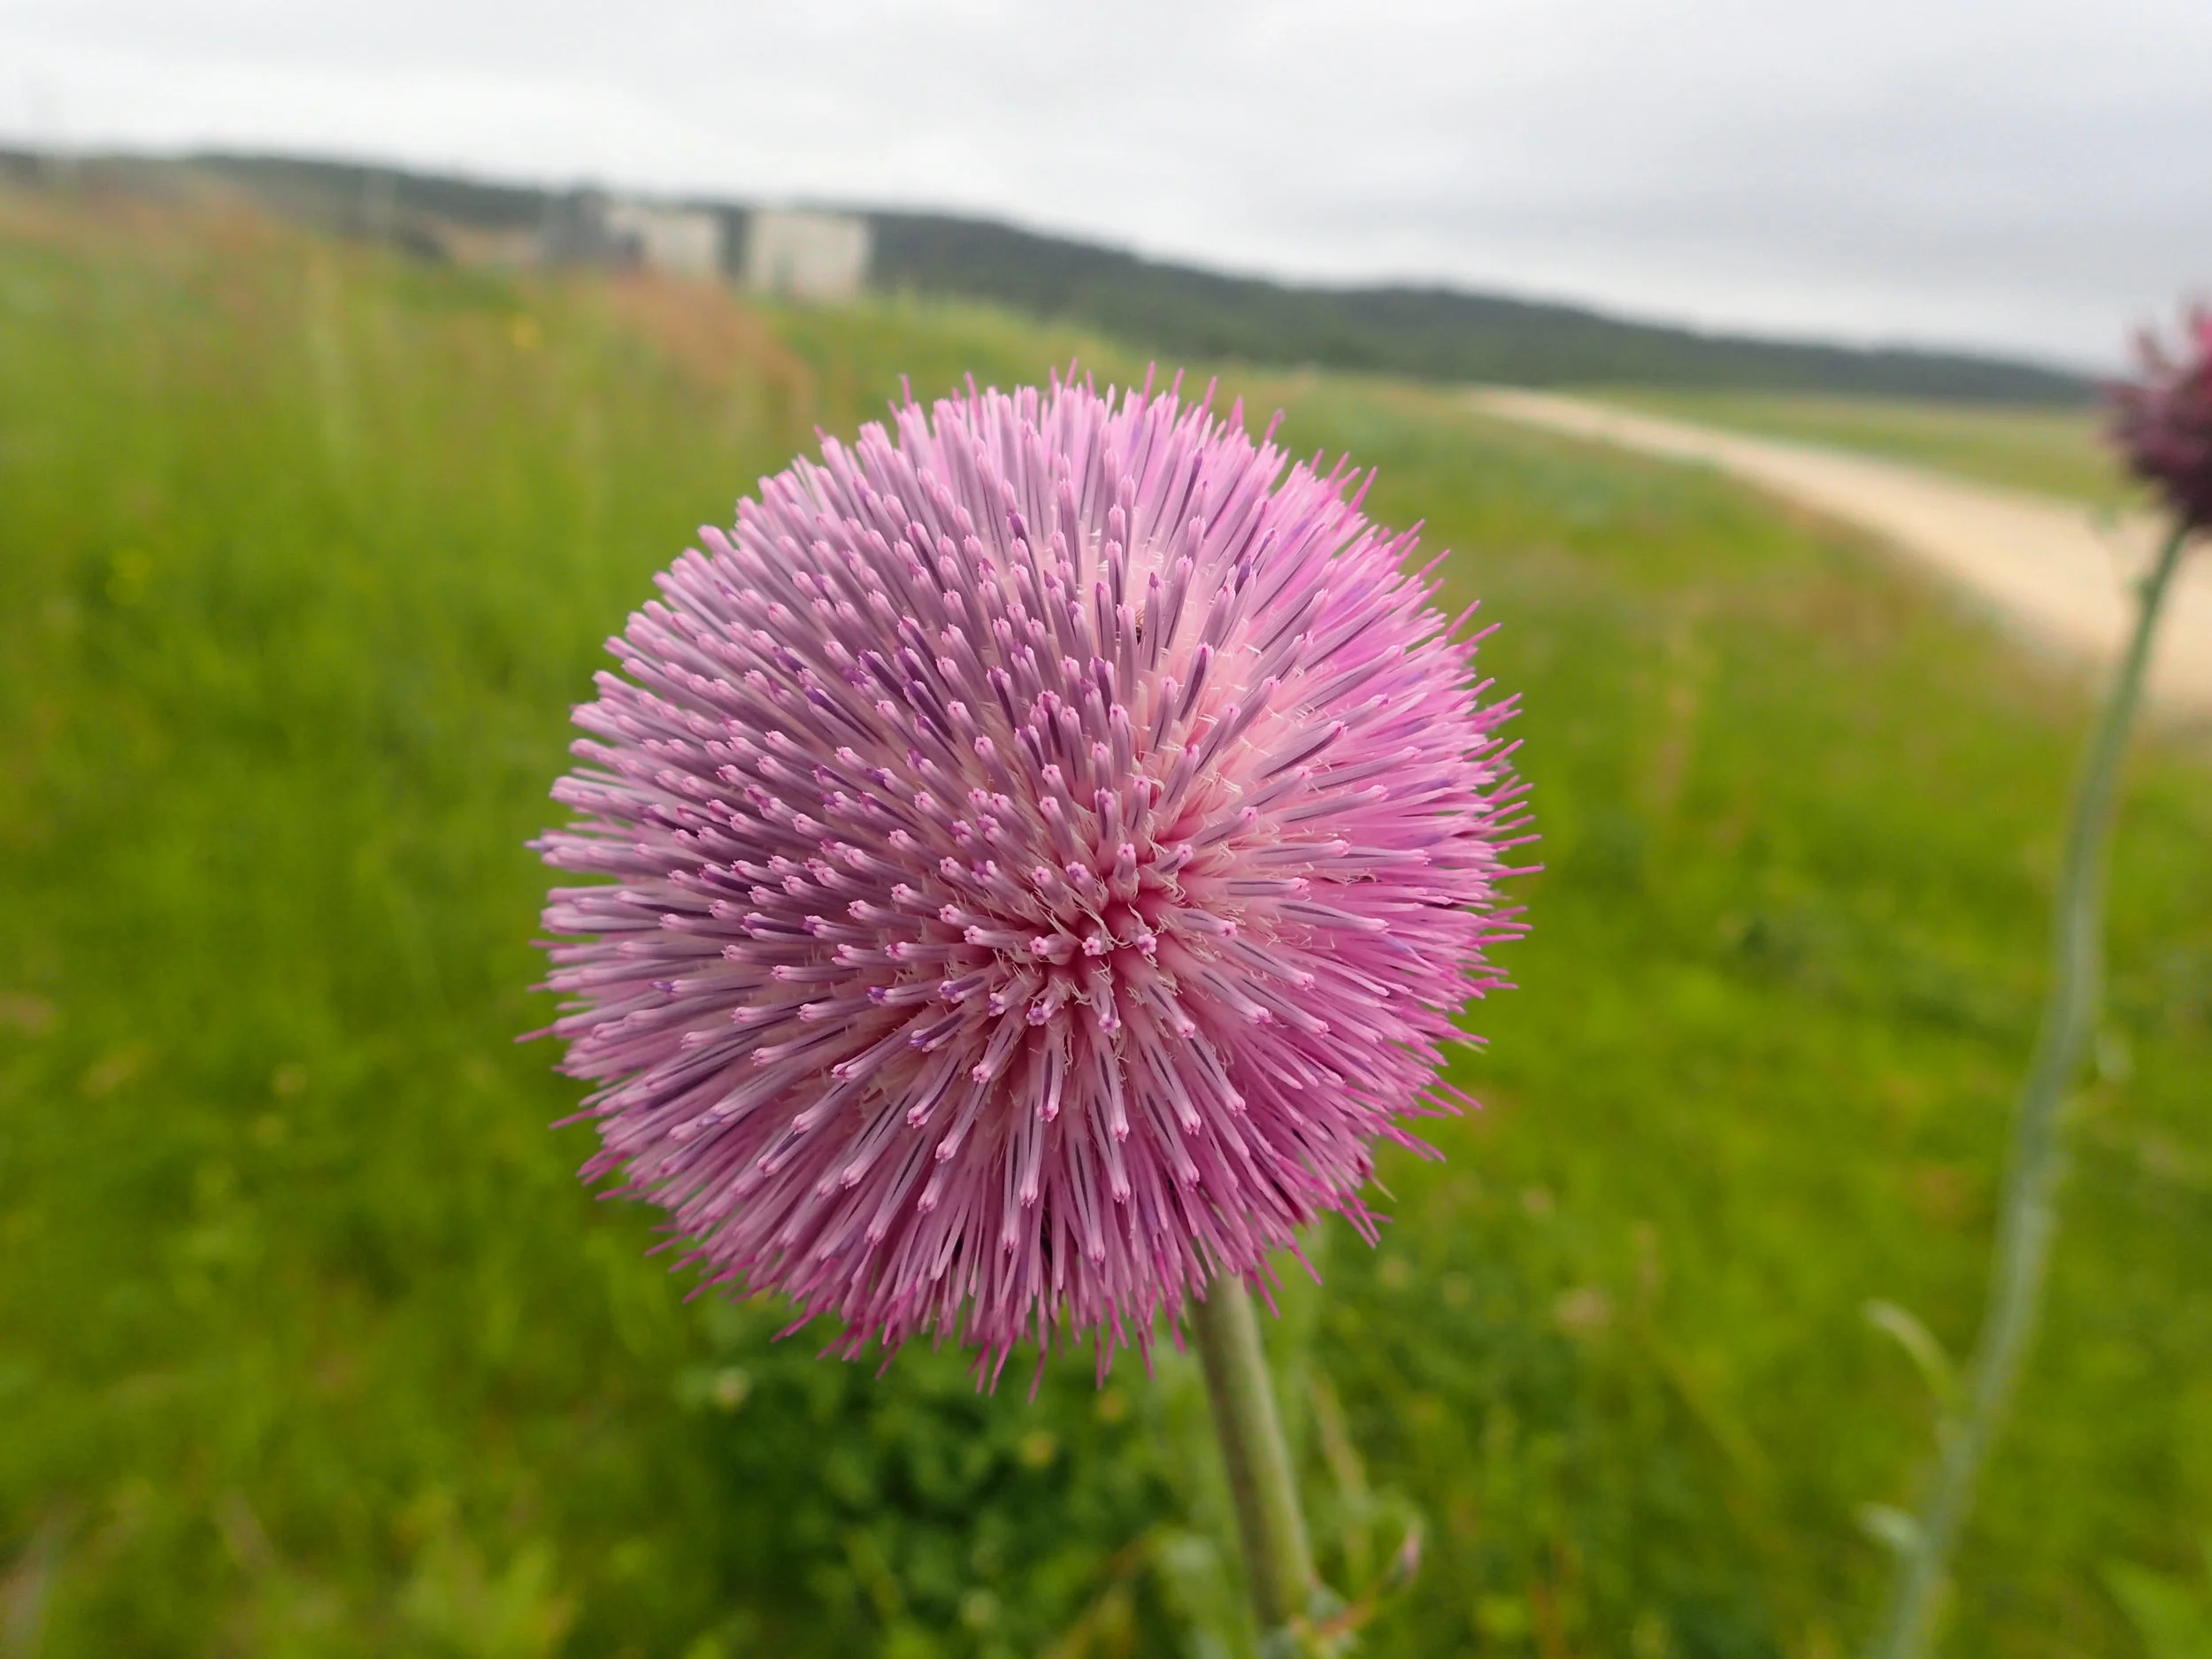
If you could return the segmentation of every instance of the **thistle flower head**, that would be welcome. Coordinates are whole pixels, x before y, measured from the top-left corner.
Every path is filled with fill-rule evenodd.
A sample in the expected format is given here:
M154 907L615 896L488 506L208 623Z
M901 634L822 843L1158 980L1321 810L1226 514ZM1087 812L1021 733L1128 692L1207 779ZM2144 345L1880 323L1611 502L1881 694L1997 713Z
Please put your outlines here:
M2212 309L2196 308L2186 317L2179 351L2171 355L2147 333L2138 342L2141 371L2138 380L2115 387L2111 394L2113 439L2136 475L2157 486L2170 508L2191 528L2212 528Z
M545 915L568 1072L598 1085L585 1105L603 1143L586 1171L661 1204L710 1281L782 1292L805 1318L838 1315L842 1353L929 1333L972 1344L993 1375L1018 1340L1094 1333L1101 1364L1217 1276L1248 1276L1323 1210L1370 1225L1359 1194L1378 1139L1413 1143L1404 1120L1450 1106L1435 1073L1463 1003L1500 983L1484 949L1519 928L1494 889L1520 824L1498 726L1510 703L1481 704L1471 641L1455 639L1426 577L1403 570L1415 539L1369 523L1353 473L1299 464L1202 403L1058 382L917 405L764 481L728 535L705 529L618 640L556 797L580 817L535 844L550 864L603 880L553 892Z

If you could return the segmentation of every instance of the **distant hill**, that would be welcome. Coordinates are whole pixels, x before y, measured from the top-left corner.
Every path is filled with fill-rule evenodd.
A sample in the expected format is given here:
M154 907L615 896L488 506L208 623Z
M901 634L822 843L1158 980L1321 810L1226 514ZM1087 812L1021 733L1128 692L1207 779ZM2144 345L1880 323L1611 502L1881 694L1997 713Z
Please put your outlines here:
M906 212L864 212L875 239L870 284L882 291L985 301L1041 318L1078 321L1135 346L1173 356L1534 386L1611 384L2073 404L2094 396L2092 380L2056 368L1977 354L1854 347L1722 334L1622 319L1585 308L1430 286L1301 287L1149 260L1111 248L1037 234L991 220ZM215 180L246 191L273 211L341 234L376 235L428 254L453 246L445 228L520 238L555 224L579 195L357 163L254 155L203 154L175 162L112 157L81 164L120 183ZM690 202L724 216L728 269L739 265L749 210L740 203ZM0 156L0 170L27 177L30 157Z

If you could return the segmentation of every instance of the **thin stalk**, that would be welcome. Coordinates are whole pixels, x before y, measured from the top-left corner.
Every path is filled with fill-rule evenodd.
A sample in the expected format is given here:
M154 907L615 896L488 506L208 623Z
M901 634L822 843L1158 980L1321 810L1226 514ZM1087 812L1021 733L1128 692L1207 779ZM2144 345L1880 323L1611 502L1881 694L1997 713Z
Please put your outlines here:
M1265 1644L1280 1647L1294 1622L1306 1615L1317 1582L1255 1313L1245 1286L1231 1278L1216 1280L1205 1299L1192 1305L1191 1317L1234 1506L1248 1586Z
M1972 1506L1978 1476L1997 1433L2038 1315L2056 1224L2055 1189L2064 1158L2060 1113L2095 1021L2101 996L2105 847L2113 817L2117 777L2141 695L2155 626L2190 531L2179 524L2139 584L2136 623L2119 673L2088 745L2076 787L2055 900L2051 986L2017 1113L1990 1289L1978 1346L1963 1396L1944 1423L1935 1479L1909 1542L1900 1555L1890 1605L1875 1653L1878 1659L1918 1659L1928 1651L1938 1603L1959 1532Z

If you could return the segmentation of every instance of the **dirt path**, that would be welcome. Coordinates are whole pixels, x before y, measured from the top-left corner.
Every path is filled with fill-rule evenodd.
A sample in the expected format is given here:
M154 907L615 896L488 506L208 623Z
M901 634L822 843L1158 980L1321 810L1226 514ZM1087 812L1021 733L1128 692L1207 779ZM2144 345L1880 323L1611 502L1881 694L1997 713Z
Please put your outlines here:
M1501 388L1479 388L1469 393L1471 403L1485 413L1644 453L1714 466L1793 502L1875 533L1988 608L2001 622L2034 646L2075 660L2107 664L2117 657L2133 610L2125 583L2150 557L2160 526L2146 514L2112 520L2085 505L1968 482L1909 465L1790 442L1765 440L1628 411L1583 399ZM2163 621L2150 677L2152 695L2172 714L2212 718L2212 547L2185 564Z

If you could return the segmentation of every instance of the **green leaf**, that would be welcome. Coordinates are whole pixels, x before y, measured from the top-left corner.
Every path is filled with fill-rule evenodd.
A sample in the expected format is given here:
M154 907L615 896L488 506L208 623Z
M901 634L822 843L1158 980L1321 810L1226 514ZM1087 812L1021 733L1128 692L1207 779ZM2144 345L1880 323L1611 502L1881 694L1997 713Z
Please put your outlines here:
M1903 1306L1878 1298L1864 1303L1863 1312L1869 1324L1893 1337L1909 1356L1934 1396L1939 1409L1947 1411L1956 1395L1956 1370L1945 1348L1919 1319Z
M1919 1524L1914 1517L1893 1506L1869 1503L1859 1507L1856 1517L1863 1531L1901 1556L1917 1546L1920 1534Z

